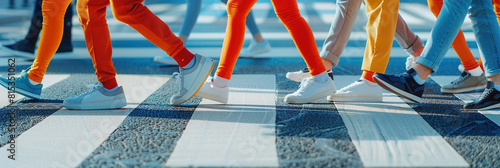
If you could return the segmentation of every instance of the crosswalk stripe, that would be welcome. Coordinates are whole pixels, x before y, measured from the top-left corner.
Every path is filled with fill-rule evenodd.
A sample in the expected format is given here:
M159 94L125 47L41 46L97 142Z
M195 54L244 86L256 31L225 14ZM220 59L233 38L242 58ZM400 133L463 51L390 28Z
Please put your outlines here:
M338 110L348 130L350 136L363 163L364 167L469 167L469 165L459 153L449 144L417 113L412 109L400 98L391 93L384 93L384 103L335 103ZM337 86L346 86L350 82L360 78L358 76L350 77L350 80L344 76L339 76L335 81Z
M252 8L253 16L254 14L255 22L258 24L263 24L268 17L269 13L272 9L272 5L269 3L256 3Z
M492 121L496 124L500 126L500 109L490 109L492 110L488 110L478 111ZM476 100L482 93L483 92L479 91L477 92L473 92L454 94L454 95L465 103L471 102ZM454 80L458 78L458 76L432 76L431 78L435 81L442 86L449 83Z
M197 24L210 24L214 23L217 19L223 16L226 12L226 5L223 3L216 3L214 4L209 5L211 6L202 9L197 20Z
M7 167L75 167L101 144L121 123L126 116L151 94L166 82L170 78L167 76L117 75L118 83L123 85L128 104L125 108L112 110L69 110L64 108L59 110L25 132L15 139L17 148L16 153L17 157L15 161L11 160L7 158L7 152L1 152L0 157L0 163ZM0 149L6 151L8 144Z
M196 109L185 130L178 142L166 164L167 167L266 167L278 167L278 160L276 144L275 127L276 110L275 103L275 75L234 75L230 83L230 87L229 100L227 105L218 105L218 103L204 99Z
M335 3L331 2L314 2L313 5L313 9L315 9L318 13L320 16L320 17L325 24L331 24L335 15L335 14L337 7Z
M44 88L47 88L54 84L63 80L70 76L71 75L58 75L48 74L44 76L44 81L43 79L42 83L44 86ZM2 87L0 90L0 95L2 95L0 98L0 106L3 107L9 105L9 100L7 96L8 94L8 90ZM15 94L15 100L19 100L23 98L25 97L19 94ZM43 92L42 90L42 94L44 94Z
M309 22L309 17L307 12L306 5L303 3L299 2L297 3L299 10L300 14L304 19L307 22Z

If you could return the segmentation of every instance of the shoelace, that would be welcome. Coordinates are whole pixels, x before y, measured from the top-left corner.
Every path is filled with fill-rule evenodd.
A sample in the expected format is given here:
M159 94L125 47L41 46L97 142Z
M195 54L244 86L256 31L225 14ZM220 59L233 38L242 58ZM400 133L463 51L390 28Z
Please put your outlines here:
M314 81L314 78L313 80L311 76L310 78L304 78L301 82L299 86L298 85L299 89L295 92L300 93L302 92L311 85Z
M407 67L411 68L411 66L415 64L416 60L416 57L415 57L411 55L408 57L407 56L406 67L409 68Z
M468 73L464 72L459 78L451 82L451 83L456 84L460 83L464 81L469 78L470 78L471 75Z
M363 80L359 80L355 82L350 84L350 85L347 86L341 89L342 90L350 90L350 89L355 87L359 85L361 85L362 81Z

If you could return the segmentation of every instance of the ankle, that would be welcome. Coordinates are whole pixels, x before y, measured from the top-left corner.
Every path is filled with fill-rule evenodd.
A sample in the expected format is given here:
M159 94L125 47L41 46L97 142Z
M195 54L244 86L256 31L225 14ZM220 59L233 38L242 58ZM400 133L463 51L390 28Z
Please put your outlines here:
M323 71L323 72L319 74L314 76L315 81L322 83L326 82L327 80L328 82L329 77L327 73L325 72L327 71Z
M29 79L29 83L32 85L38 85L41 83L34 81L33 80L28 78Z
M483 73L482 68L481 70L480 66L477 66L476 68L469 70L467 70L472 76L477 77L482 75Z
M365 70L364 69L361 77L364 79L365 79L370 82L375 83L375 81L373 79L374 72Z

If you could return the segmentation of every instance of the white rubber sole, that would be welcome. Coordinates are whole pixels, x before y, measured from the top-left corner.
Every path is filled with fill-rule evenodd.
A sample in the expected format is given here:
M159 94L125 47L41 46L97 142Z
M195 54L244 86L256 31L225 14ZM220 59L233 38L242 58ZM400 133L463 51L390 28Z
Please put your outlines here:
M228 100L228 98L226 97L219 96L211 94L206 94L202 92L198 92L196 95L196 96L215 101L225 104L227 104Z
M472 110L476 110L481 111L493 109L500 108L500 103L498 104L497 104L490 106L478 109L470 109Z
M208 58L206 58L205 61L210 61L210 63L205 62L201 64L202 68L200 71L203 72L208 72L205 74L199 74L194 82L193 86L194 88L187 88L188 92L173 102L171 102L172 105L176 105L181 104L187 101L197 94L208 77L212 71L214 66L214 61ZM198 86L196 87L195 88L194 86ZM199 75L204 75L202 76Z
M96 102L80 104L69 104L63 103L63 107L67 108L67 109L86 110L95 110L114 109L121 108L127 105L125 97L121 99L119 99L111 101Z
M26 57L34 59L36 55L33 53L25 52L14 50L13 50L2 45L0 45L0 49L5 51L13 55L17 56Z
M307 98L297 97L290 97L286 96L284 101L287 103L292 104L300 104L311 103L317 100L328 96L334 93L336 89L335 87L331 88L331 89L321 92L320 93Z
M441 92L444 93L458 93L467 92L475 90L485 89L486 88L486 84L482 86L477 86L469 88L455 89L447 89L441 88Z
M421 103L421 98L412 94L410 94L400 89L393 86L382 80L381 80L374 76L374 78L373 79L383 88L391 92L406 98L412 101L419 103Z
M357 94L353 95L353 94L348 95L344 95L340 96L337 94L333 94L329 96L328 95L327 100L335 102L383 102L383 98L382 94L378 95L366 94Z

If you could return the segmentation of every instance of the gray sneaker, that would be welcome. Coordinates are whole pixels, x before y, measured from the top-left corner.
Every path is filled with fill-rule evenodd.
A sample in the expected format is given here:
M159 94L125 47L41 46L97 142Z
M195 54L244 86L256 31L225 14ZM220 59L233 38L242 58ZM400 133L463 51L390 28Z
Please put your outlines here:
M108 91L108 90L104 88L100 82L99 82L89 89L90 90L74 98L68 98L64 100L63 105L65 107L68 109L114 109L123 107L127 105L126 100L123 89L121 86L117 89L112 91Z
M472 76L468 71L463 71L460 77L457 79L451 82L451 83L441 87L441 92L444 93L459 93L471 91L481 89L485 89L485 88L487 84L487 79L484 74L484 73L480 76L476 77Z
M180 85L178 93L172 96L169 102L173 105L177 105L183 103L187 101L195 95L200 89L203 85L205 81L210 74L214 66L214 62L212 59L196 54L194 58L195 60L195 65L189 69L185 70L183 68L179 68L181 72L176 76L178 85Z

